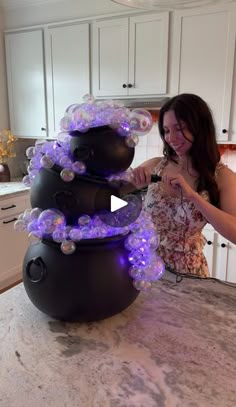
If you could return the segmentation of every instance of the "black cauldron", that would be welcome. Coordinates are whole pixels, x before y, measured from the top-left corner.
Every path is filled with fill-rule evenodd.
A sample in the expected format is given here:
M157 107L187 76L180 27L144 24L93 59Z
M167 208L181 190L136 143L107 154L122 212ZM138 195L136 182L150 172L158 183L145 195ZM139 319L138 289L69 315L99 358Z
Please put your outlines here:
M60 172L61 168L55 166L51 169L40 169L34 180L32 187L31 185L30 199L32 208L34 207L38 207L44 210L53 208L58 209L65 215L68 224L75 224L80 216L85 214L92 215L104 210L110 210L110 199L111 195L119 196L119 183L115 184L109 183L107 180L90 176L81 175L77 175L73 181L69 182L64 182L60 177Z
M23 280L26 291L31 301L38 309L54 318L67 321L93 321L109 317L123 310L133 302L139 293L134 287L128 272L131 265L128 259L129 252L124 248L124 241L127 236L114 236L109 238L84 240L79 243L75 252L71 255L66 255L61 252L59 244L47 240L31 245L26 252L23 265Z
M120 172L125 171L132 163L134 156L134 148L128 147L125 141L125 137L120 136L117 131L107 126L102 126L89 129L85 134L78 131L69 132L72 137L70 144L71 148L71 153L75 160L85 162L87 171L91 174L104 177Z

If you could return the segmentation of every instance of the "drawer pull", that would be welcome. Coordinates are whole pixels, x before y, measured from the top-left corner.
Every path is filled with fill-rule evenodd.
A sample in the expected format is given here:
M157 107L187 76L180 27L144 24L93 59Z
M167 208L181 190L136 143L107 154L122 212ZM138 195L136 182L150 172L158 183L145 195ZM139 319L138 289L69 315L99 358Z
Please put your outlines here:
M210 241L207 241L207 244L210 245L212 244L212 241L208 240Z
M225 242L224 244L223 242L221 245L222 248L225 248L226 246Z
M2 210L6 210L11 209L16 207L16 205L14 204L8 207L4 207L0 209Z
M14 218L8 221L3 221L3 224L7 224L13 222L17 220L17 218Z

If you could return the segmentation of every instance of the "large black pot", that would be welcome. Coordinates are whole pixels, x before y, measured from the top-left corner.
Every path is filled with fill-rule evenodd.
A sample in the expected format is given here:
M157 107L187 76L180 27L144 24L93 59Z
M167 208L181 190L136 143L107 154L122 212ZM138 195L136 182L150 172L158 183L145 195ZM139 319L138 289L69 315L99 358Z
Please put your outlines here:
M90 176L77 175L73 181L69 182L64 182L60 177L60 170L56 166L51 169L41 169L36 176L31 187L30 198L32 208L38 207L44 210L51 208L58 209L63 212L69 224L77 223L78 217L85 214L92 215L104 210L110 210L110 199L111 195L119 196L118 183L117 187L105 180Z
M48 241L39 242L30 246L25 255L23 266L23 280L26 291L33 304L41 311L57 319L68 321L92 321L109 317L123 310L133 302L139 293L134 287L128 272L130 265L128 258L129 253L124 247L125 236L117 236L112 238L85 240L77 245L76 251L71 255L66 255L61 252L59 244Z
M72 137L70 145L71 145L71 152L75 160L82 161L86 164L87 171L92 174L105 177L117 173L124 171L130 167L134 157L134 148L128 147L125 141L125 137L120 136L117 131L107 126L102 126L98 127L92 128L84 134L78 131L69 132Z

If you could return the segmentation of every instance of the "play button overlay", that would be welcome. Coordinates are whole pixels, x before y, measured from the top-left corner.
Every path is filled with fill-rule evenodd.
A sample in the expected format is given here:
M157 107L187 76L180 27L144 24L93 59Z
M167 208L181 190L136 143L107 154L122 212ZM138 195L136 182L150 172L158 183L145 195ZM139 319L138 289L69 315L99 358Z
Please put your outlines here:
M98 215L102 221L104 223L109 226L114 227L123 227L128 226L134 222L138 217L142 209L142 197L140 193L125 193L126 189L122 186L116 190L116 195L111 194L110 199L110 208L105 207L103 211L99 211Z
M124 200L117 197L118 196L111 195L111 201L110 205L111 209L109 210L112 212L114 212L128 205L128 204L129 203Z

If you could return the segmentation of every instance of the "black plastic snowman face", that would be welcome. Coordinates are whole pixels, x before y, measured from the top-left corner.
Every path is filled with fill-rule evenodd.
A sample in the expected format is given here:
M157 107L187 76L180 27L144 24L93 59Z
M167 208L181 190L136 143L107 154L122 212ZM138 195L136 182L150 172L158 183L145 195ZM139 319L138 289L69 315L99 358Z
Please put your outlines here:
M103 126L99 127L95 127L90 129L85 133L77 131L71 132L70 135L72 136L70 144L71 148L71 153L75 161L82 161L85 163L87 172L94 175L104 177L124 171L131 165L134 155L134 148L128 146L124 137L122 137L113 129L108 126Z

